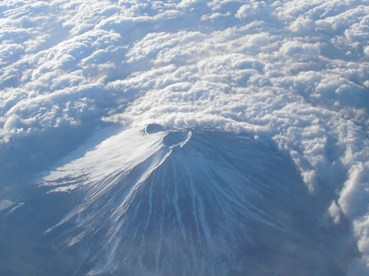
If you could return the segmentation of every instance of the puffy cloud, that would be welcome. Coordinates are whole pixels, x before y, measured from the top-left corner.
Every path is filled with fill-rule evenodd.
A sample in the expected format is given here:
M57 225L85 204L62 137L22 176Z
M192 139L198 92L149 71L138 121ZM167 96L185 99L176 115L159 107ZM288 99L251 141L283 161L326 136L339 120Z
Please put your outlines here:
M240 19L244 19L249 18L256 19L260 17L266 17L268 14L269 9L268 6L265 1L247 1L250 3L241 6L238 10L236 14L236 17Z

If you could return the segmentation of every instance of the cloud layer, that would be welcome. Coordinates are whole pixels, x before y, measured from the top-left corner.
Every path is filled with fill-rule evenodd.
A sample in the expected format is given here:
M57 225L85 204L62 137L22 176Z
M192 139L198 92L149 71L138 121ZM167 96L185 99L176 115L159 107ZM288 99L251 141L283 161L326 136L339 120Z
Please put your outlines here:
M368 230L369 178L369 5L365 0L331 1L242 1L220 0L206 1L194 0L172 1L70 1L66 0L42 1L17 1L7 0L0 4L0 153L9 147L16 148L27 136L37 140L46 133L49 138L63 140L59 134L73 129L83 129L85 125L99 126L104 122L112 122L129 126L143 126L149 123L159 123L168 128L207 128L230 131L242 131L251 133L262 140L273 139L281 149L290 155L310 190L317 194L327 190L331 191L332 204L326 210L338 224L342 215L350 218L362 257L352 265L352 273L359 276L361 270L369 268L369 234ZM41 155L51 154L45 150Z

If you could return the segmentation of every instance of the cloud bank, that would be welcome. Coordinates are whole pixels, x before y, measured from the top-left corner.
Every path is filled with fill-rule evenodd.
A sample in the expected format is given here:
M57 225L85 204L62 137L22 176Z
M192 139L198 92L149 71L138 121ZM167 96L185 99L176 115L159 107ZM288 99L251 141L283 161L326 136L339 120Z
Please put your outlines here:
M109 122L126 126L144 126L150 123L159 123L167 128L202 128L251 133L261 141L271 139L291 157L309 189L317 195L327 190L331 191L331 204L326 210L337 224L343 215L350 220L361 256L352 264L351 274L358 275L369 268L369 236L368 232L369 176L369 5L365 0L331 1L242 1L220 0L206 1L194 0L172 1L70 1L66 0L42 1L6 1L0 3L0 157L7 166L9 149L23 148L25 139L55 139L61 143L69 138L60 136L71 130L82 131L87 124L93 128ZM37 159L51 154L48 148L39 150Z

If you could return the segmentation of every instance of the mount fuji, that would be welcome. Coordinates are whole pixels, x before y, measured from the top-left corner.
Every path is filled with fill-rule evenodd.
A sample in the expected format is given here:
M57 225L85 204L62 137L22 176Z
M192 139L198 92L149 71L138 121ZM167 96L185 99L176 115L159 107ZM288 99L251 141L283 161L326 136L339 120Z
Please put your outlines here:
M346 275L342 264L352 248L338 248L337 237L346 233L343 229L338 230L315 219L323 209L322 200L318 203L309 193L292 162L271 143L260 142L257 138L246 134L209 131L205 129L166 130L159 125L150 124L144 130L135 128L123 131L103 141L81 157L59 167L43 177L42 183L50 188L50 192L74 191L80 195L72 210L59 222L47 231L47 235L59 237L53 242L62 247L69 247L83 257L76 273L92 275L212 275L291 275L297 270L299 275ZM332 231L328 238L317 234Z
M0 276L128 275L212 275L296 275L361 276L369 273L369 0L259 0L48 0L2 0L0 8Z

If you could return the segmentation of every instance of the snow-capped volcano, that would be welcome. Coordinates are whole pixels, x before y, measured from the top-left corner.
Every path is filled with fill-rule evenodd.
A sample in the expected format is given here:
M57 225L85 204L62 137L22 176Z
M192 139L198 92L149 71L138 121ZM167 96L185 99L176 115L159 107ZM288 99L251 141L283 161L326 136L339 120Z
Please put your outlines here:
M120 275L132 274L255 275L369 275L369 0L155 0L2 0L0 7L0 275L18 276L107 274Z
M319 270L321 275L334 272L338 275L344 275L335 262L348 252L341 252L337 258L322 256L330 253L330 239L322 240L315 232L324 227L314 220L320 210L315 205L292 162L272 145L266 145L247 135L196 130L165 130L157 125L150 125L144 130L130 129L109 138L81 157L56 169L43 179L42 183L51 187L53 191L65 191L77 189L81 196L73 210L59 223L48 231L49 235L60 236L58 246L69 246L82 253L84 258L78 272L93 275L109 274L120 275L276 275L291 275L294 269L299 269L298 275L308 275Z

